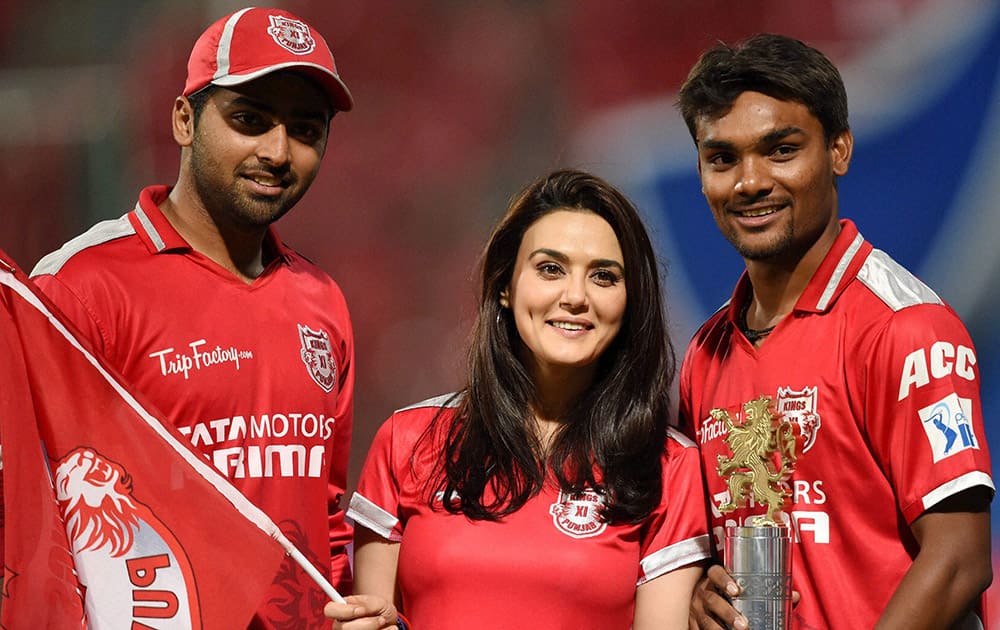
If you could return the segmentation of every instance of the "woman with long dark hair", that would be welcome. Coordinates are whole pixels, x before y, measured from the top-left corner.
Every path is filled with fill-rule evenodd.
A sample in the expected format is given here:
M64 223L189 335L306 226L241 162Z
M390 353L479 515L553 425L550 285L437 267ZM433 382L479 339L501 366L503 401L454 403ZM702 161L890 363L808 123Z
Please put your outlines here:
M489 240L481 262L482 291L468 359L468 380L463 390L396 411L376 434L348 513L355 521L355 591L393 601L418 630L461 628L686 628L690 596L709 548L703 487L696 446L668 427L671 410L669 394L676 363L667 331L656 257L640 217L630 201L602 179L581 171L561 170L538 179L514 199ZM354 618L332 603L326 613L343 621ZM336 628L384 627L357 620Z

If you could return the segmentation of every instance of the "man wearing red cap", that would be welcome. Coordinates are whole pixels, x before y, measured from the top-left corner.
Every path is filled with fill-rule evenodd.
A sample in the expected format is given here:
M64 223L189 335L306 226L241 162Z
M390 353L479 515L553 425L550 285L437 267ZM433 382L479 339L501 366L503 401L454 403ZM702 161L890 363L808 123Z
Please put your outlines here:
M117 220L103 221L41 260L31 275L80 330L207 458L268 515L340 592L349 593L351 577L346 548L352 535L339 504L345 486L353 407L354 343L348 311L340 289L329 276L281 242L272 224L295 205L316 177L326 146L330 121L336 112L351 110L353 98L336 70L332 53L321 35L296 16L279 9L247 8L220 19L199 37L190 56L186 83L172 110L172 132L182 154L176 184L144 188L134 209ZM301 569L287 560L260 607L252 628L324 628L322 609L328 598Z

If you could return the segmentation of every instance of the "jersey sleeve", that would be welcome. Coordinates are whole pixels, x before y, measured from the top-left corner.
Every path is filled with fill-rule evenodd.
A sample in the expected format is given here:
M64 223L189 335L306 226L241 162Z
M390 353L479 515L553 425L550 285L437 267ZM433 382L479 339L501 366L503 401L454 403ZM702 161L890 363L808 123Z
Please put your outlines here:
M711 556L708 522L707 504L701 466L700 452L694 443L676 431L671 430L667 442L663 464L663 492L660 504L649 518L649 525L645 528L641 548L641 568L637 584L641 584L681 567L706 559Z
M361 473L357 489L351 499L348 515L354 522L393 542L399 542L402 538L402 527L400 519L401 495L398 477L395 473L393 451L394 415L382 425L374 437Z
M80 296L54 275L47 274L31 277L34 283L56 307L64 315L63 322L67 321L76 328L78 336L89 341L95 351L104 356L108 356L111 340L105 329L100 324L95 314Z
M342 501L346 489L347 473L353 425L355 372L354 339L349 315L343 298L338 291L340 317L338 323L342 328L342 345L340 373L334 412L335 421L328 482L328 515L332 582L344 593L351 593L352 576L347 549L353 538L353 527L345 517Z
M864 416L873 454L895 490L899 508L909 524L939 501L977 485L994 489L985 435L980 392L979 368L973 344L963 324L948 306L925 304L898 310L876 337L865 368Z

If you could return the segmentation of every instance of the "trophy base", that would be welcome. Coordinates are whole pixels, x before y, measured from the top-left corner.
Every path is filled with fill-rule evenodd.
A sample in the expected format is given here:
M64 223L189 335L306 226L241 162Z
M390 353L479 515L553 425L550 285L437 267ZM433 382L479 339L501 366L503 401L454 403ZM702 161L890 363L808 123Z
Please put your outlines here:
M725 553L726 567L741 588L741 594L732 599L735 608L745 616L753 630L787 630L791 625L791 540L788 526L726 526Z

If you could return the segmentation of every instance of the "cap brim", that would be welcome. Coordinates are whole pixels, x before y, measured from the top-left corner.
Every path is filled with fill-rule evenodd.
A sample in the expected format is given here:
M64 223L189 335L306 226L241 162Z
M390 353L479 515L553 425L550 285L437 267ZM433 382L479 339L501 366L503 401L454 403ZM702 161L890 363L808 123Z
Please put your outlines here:
M309 63L285 63L266 67L250 73L235 75L230 75L212 80L212 84L225 87L239 85L252 81L266 75L279 71L291 71L301 73L317 81L326 92L334 109L338 111L350 111L354 104L352 95L346 85L339 77L320 65Z

